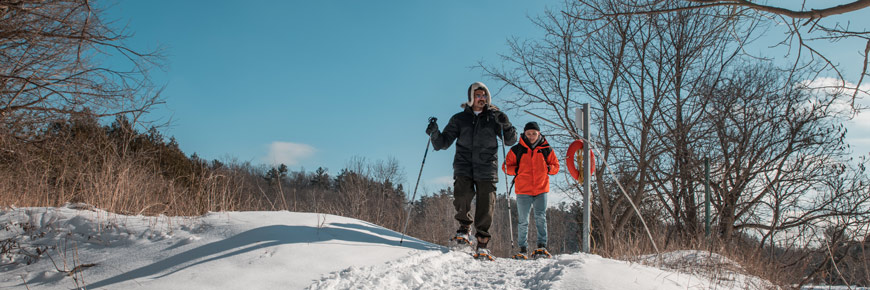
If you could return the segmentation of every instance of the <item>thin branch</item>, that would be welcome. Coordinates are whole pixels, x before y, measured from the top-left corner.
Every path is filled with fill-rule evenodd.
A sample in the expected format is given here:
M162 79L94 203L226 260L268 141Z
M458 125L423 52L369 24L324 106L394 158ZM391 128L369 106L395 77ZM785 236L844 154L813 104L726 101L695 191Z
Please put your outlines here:
M643 15L667 13L690 10L710 8L723 6L744 7L752 9L786 16L791 18L810 19L817 19L834 15L843 14L870 7L870 0L859 0L849 3L832 7L818 9L802 10L792 10L774 6L757 4L746 0L735 0L731 1L713 0L683 0L688 2L697 3L698 5L676 7L665 9L656 9L644 11L630 12L621 12L601 14L605 17L632 15Z

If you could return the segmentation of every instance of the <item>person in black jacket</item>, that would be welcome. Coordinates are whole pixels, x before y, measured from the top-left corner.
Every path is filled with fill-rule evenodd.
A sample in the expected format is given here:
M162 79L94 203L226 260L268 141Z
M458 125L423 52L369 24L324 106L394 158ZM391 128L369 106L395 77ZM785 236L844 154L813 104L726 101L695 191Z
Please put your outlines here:
M475 82L468 88L468 102L461 105L464 110L452 116L443 131L439 131L435 121L430 123L426 131L435 150L447 149L456 140L456 150L453 163L454 171L454 205L456 212L455 219L459 222L460 226L455 237L451 240L460 243L471 244L470 227L473 222L476 232L478 254L484 252L488 255L487 245L491 237L489 231L492 221L496 187L498 180L498 137L502 138L505 145L510 146L517 142L517 133L506 115L491 103L491 93L482 82ZM473 219L470 213L472 201L476 197L475 215Z

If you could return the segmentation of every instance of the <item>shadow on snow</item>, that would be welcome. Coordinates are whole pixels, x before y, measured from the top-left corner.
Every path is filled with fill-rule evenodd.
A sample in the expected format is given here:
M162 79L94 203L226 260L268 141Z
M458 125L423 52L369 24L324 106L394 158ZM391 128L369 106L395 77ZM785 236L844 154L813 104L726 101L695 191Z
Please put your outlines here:
M94 289L121 282L160 274L157 278L167 276L193 266L269 247L288 244L325 242L333 240L397 246L400 234L392 231L375 226L352 224L330 224L331 227L320 228L316 227L276 225L260 227L240 233L232 237L204 245L179 253L155 263L148 265L90 284L88 288ZM424 250L436 250L443 251L443 247L418 240L406 236L402 246L413 249ZM396 240L383 238L377 235L381 235L396 238Z

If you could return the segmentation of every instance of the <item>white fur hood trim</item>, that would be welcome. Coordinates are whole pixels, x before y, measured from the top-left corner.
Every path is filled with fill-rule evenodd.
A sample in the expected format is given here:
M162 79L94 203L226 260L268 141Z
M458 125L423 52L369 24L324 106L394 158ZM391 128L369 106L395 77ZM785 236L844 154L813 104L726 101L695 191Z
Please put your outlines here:
M486 93L487 99L486 97L486 102L488 105L492 105L491 99L491 95L490 91L486 85L481 82L476 82L471 84L468 90L468 101L460 106L463 108L468 107L472 107L474 99L473 92L478 89L483 89Z

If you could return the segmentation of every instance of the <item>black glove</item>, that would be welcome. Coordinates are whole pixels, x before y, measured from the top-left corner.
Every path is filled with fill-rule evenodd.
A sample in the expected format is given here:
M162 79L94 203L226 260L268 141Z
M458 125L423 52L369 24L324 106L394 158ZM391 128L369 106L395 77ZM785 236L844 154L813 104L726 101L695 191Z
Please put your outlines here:
M496 120L501 126L504 130L506 130L510 127L512 126L506 114L502 112L496 112Z
M425 132L426 132L426 134L431 136L433 133L438 132L437 118L431 117L429 121L429 123Z

